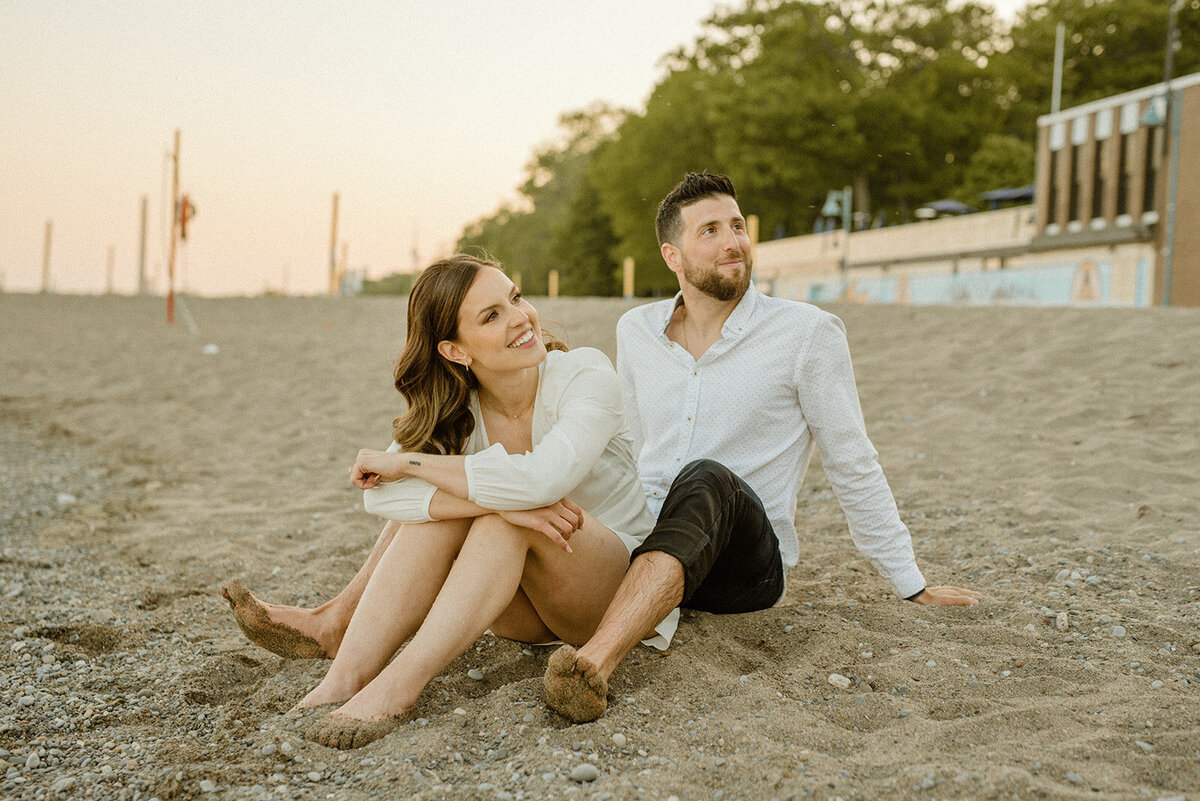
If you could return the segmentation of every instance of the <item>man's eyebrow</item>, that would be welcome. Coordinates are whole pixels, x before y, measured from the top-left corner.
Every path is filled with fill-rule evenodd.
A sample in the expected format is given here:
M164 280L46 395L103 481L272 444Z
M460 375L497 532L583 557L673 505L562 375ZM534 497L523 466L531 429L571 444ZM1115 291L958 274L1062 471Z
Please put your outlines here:
M696 229L701 229L708 226L720 223L722 220L718 218L713 219L701 222L696 225ZM741 215L735 215L727 219L732 223L733 222L745 223L745 218Z

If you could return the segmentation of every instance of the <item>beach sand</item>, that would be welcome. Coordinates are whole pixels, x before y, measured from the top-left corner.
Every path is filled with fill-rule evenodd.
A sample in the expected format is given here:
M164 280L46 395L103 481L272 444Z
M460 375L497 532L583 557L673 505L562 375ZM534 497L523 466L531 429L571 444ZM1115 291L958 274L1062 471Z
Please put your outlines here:
M1200 313L1187 311L831 306L847 325L867 425L929 581L975 587L983 597L974 609L930 609L899 601L854 546L817 458L798 499L801 563L789 572L786 601L761 613L722 617L688 612L667 655L639 647L613 678L608 714L592 724L570 725L541 704L542 673L551 652L485 636L429 687L413 721L368 747L344 754L306 742L283 713L323 676L324 660L282 660L245 640L218 590L235 576L266 600L309 605L330 597L359 567L380 529L345 476L358 447L384 447L401 404L389 374L403 335L404 299L188 299L199 333L164 324L162 299L0 295L0 796L7 798L237 798L782 799L1200 798ZM535 298L544 319L556 320L569 343L614 352L613 325L629 301ZM598 779L577 783L570 775L583 762L596 766ZM835 672L851 680L846 690L828 682Z

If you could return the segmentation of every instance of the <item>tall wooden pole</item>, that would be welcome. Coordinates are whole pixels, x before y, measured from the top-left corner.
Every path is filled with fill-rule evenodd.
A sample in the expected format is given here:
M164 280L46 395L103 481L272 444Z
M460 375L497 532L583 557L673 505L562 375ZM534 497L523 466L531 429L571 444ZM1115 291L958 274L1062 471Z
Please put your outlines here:
M138 273L138 294L146 294L148 291L145 269L146 243L147 235L148 197L144 195L141 201L141 216Z
M52 220L47 220L45 225L44 236L43 262L42 275L42 292L47 294L50 290L50 265L52 230Z
M174 291L176 246L179 229L179 178L180 130L176 128L174 136L174 147L172 159L173 167L171 202L171 214L172 218L168 256L168 280L166 313L168 325L174 323Z
M335 192L332 198L332 215L329 260L329 280L328 293L331 297L337 294L338 287L336 255L338 235L338 226L339 194Z
M109 244L107 256L106 283L105 294L112 294L114 287L115 259L115 246Z
M635 286L635 262L633 257L626 257L623 261L623 297L627 300L634 298Z

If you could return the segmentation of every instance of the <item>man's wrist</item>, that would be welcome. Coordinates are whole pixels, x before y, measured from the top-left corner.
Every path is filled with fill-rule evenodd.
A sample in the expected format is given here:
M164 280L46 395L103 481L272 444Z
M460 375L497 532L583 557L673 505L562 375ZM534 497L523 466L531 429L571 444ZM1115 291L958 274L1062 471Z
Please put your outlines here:
M923 587L920 591L904 598L904 600L914 602L922 595L926 592L927 587Z

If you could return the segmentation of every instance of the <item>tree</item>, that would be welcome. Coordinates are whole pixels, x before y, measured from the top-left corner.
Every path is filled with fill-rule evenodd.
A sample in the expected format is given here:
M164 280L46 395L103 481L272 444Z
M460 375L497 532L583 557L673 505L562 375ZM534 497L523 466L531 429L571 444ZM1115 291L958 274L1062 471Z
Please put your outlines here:
M1163 78L1164 50L1169 0L1035 0L1017 15L1003 54L996 59L996 69L1010 88L1008 97L1009 111L1002 131L1027 140L1036 133L1036 116L1050 112L1056 23L1063 22L1066 29L1061 106L1065 108L1160 82ZM1176 52L1175 75L1181 75L1200 70L1200 50L1193 45L1200 40L1200 0L1189 0L1176 18L1180 41L1186 45Z
M566 213L553 230L552 254L558 264L561 273L560 292L565 295L588 295L609 296L619 294L618 266L615 254L619 242L612 228L611 220L604 208L599 194L586 173L571 199Z
M527 177L521 188L521 204L506 205L490 216L475 222L464 231L457 244L460 251L484 253L499 260L512 272L521 272L522 290L529 294L545 294L548 290L548 277L550 269L559 269L566 284L570 284L571 264L561 262L555 245L572 207L576 193L581 190L592 152L614 132L626 113L601 102L563 115L559 118L560 136L536 150L526 169Z
M969 205L978 205L980 193L994 189L1021 187L1033 183L1035 166L1035 149L1029 142L1004 134L988 134L979 149L971 158L963 173L962 182L952 196Z
M616 260L633 257L636 265L636 288L638 295L665 294L678 288L674 276L662 261L653 227L658 202L689 170L725 171L715 155L711 118L713 98L728 75L712 74L688 62L684 54L674 54L675 68L655 87L644 113L630 115L617 131L612 142L597 151L587 174L600 198L618 242Z

